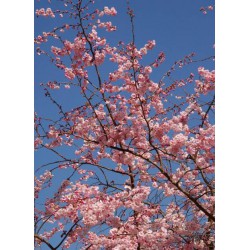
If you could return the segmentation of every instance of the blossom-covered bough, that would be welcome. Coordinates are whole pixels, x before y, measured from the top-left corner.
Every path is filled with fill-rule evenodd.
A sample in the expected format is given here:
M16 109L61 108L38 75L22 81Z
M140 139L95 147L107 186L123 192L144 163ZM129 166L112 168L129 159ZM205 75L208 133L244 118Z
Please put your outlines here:
M165 54L161 53L147 65L143 65L142 59L147 56L157 43L153 40L146 42L144 47L137 49L135 41L134 14L128 2L124 1L130 23L131 39L130 43L120 42L114 47L104 32L116 32L116 27L112 22L112 16L119 15L114 7L105 7L105 0L102 9L97 9L93 0L85 1L61 0L62 9L53 10L53 2L50 8L36 10L36 16L65 20L65 22L49 32L44 32L35 38L36 50L39 55L46 55L61 73L65 75L65 81L51 81L41 84L50 103L58 112L53 117L45 118L35 114L35 150L53 156L54 160L35 166L35 248L40 249L135 249L214 249L215 198L214 167L214 94L215 72L199 66L197 71L180 80L172 79L172 72L178 67L183 67L194 62L194 54L189 55L174 64L158 81L154 81L150 75L164 62ZM79 98L80 105L68 110L64 108L65 99L55 99L54 91L66 91L71 98ZM50 52L42 47L49 44ZM212 56L203 60L213 60ZM75 96L76 90L79 96Z

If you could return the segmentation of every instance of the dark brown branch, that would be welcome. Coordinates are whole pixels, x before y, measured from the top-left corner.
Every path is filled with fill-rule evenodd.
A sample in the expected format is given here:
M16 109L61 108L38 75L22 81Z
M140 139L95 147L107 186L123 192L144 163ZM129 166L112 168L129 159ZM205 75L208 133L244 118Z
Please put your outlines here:
M55 248L47 241L38 235L36 234L35 233L34 237L44 243L52 250L56 250L56 248Z

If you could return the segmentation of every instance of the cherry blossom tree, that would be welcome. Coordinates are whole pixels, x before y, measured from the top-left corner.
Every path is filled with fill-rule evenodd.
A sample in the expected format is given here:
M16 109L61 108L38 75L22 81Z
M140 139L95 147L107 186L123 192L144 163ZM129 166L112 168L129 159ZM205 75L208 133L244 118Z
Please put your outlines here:
M35 168L35 249L130 249L214 249L214 228L215 224L214 141L215 134L214 121L215 100L214 95L215 72L205 68L202 64L205 60L214 60L213 56L197 61L193 52L179 60L157 80L152 77L153 71L157 71L166 58L163 52L146 64L143 58L148 57L158 41L146 41L142 48L136 46L135 14L128 1L124 1L124 7L127 11L131 36L128 43L120 41L114 46L110 40L109 32L116 32L117 27L112 22L114 17L119 18L119 11L111 6L107 7L104 0L102 8L97 8L94 0L62 0L54 7L37 9L35 12L39 20L43 18L50 19L53 24L58 20L57 26L49 31L45 31L35 38L36 54L48 59L61 77L39 84L52 107L46 118L35 112L35 152L42 155L44 163L38 162ZM172 75L177 69L181 70L194 62L199 63L197 70L177 79ZM65 108L68 99L74 100L80 104L71 108ZM212 10L213 5L200 8L204 14ZM57 94L61 92L66 93L66 98Z

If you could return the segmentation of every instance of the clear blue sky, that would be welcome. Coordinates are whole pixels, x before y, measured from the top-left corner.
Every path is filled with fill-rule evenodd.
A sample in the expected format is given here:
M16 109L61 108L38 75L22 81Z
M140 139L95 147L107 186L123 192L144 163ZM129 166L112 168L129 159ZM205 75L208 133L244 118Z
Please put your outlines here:
M195 59L202 59L214 55L214 17L214 11L210 12L206 15L202 14L199 10L201 6L207 6L214 2L209 0L159 0L155 1L147 0L130 1L135 13L135 23L136 45L140 48L149 40L156 40L156 46L145 58L145 62L152 62L152 58L156 58L161 50L166 54L166 60L164 64L152 73L153 80L157 82L166 71L172 66L174 62L193 52L197 53ZM64 73L51 64L45 56L37 56L35 53L35 111L42 116L53 117L57 110L44 95L43 87L38 86L41 82L46 83L49 81L58 80L65 81ZM131 41L131 36L129 18L126 13L126 0L97 0L95 5L101 9L105 6L115 6L118 12L117 17L111 17L112 23L118 27L117 32L105 33L110 40L111 45L117 45L117 42L122 40L126 42ZM81 104L81 99L77 90L71 89L66 91L63 87L58 91L50 91L57 101L63 100L62 107L67 111ZM35 37L45 31L49 31L58 26L58 22L64 23L65 22L70 23L74 20L65 20L58 18L53 18L35 17ZM178 79L191 72L197 75L197 66L203 66L210 69L214 69L214 62L210 60L209 61L198 63L194 63L184 69L176 71L173 76ZM45 1L35 1L35 9L45 8L50 7L54 10L63 7L62 1L53 0L51 5ZM108 70L101 70L103 79L108 78ZM50 47L54 43L47 43L44 48L50 51ZM36 163L41 161L40 154L36 154ZM74 37L67 36L67 39L73 41ZM49 161L47 153L45 159Z
M197 53L196 54L195 60L206 58L214 55L214 12L209 12L204 16L199 10L201 6L208 6L215 1L205 0L132 0L131 5L135 13L135 25L136 45L140 48L149 40L156 40L156 47L146 57L145 62L150 61L154 58L162 51L166 54L166 62L153 73L153 81L158 81L165 72L172 66L174 62L193 52ZM48 99L44 97L44 92L38 83L56 80L65 80L64 73L51 64L45 56L35 56L35 110L40 116L47 117L53 117L57 110L51 104ZM112 17L112 22L119 28L116 32L110 33L106 33L112 45L116 45L118 41L123 41L127 42L131 41L131 36L129 18L126 13L126 0L96 0L96 4L101 10L103 6L115 6L118 12L117 17ZM58 102L62 103L63 108L68 111L77 105L81 105L81 98L74 89L66 90L62 87L59 91L50 91ZM45 31L49 31L53 28L58 25L58 20L62 22L63 19L55 18L55 19L39 17L35 19L35 37ZM195 63L182 70L177 71L174 76L181 79L183 73L192 72L197 74L197 66L203 66L210 69L214 69L214 64L212 60L200 63ZM42 150L35 153L35 159L36 167L44 163L50 162L57 159L53 154ZM51 5L45 1L35 2L35 9L51 7L52 9L61 8L63 4L59 1L53 0ZM108 71L102 70L103 78L108 78ZM48 42L45 46L48 50L52 44ZM73 41L74 37L67 36L67 39ZM73 21L66 20L68 24Z
M155 58L160 51L164 51L166 55L166 61L163 66L158 69L154 80L157 81L161 75L167 71L172 66L173 62L182 58L186 55L195 52L197 60L214 55L214 12L210 12L205 16L199 11L199 7L208 5L213 2L209 0L158 0L156 1L146 0L131 1L131 5L135 12L136 17L135 20L136 46L141 47L149 40L156 40L156 48L147 55L146 59ZM117 32L107 33L108 37L114 41L113 45L117 45L116 41L123 40L129 42L131 37L129 19L126 13L126 0L96 0L97 7L108 6L115 6L118 12L117 17L112 17L112 21L118 28ZM35 93L35 106L37 111L43 112L47 107L43 100L41 92L38 86L40 82L46 82L50 80L65 79L62 72L57 70L42 56L39 57L35 56L35 82L36 86ZM63 21L58 18L53 19L40 17L35 19L35 35L39 34L43 31L50 31L53 27L58 25L58 20ZM35 9L43 8L45 2L49 8L56 9L54 3L61 8L62 2L53 0L51 5L45 1L35 2ZM68 91L60 91L64 98L70 102ZM203 65L211 69L215 66L210 60L208 63L203 63ZM193 64L188 70L197 73L197 64ZM47 49L52 44L48 44ZM182 70L177 73L181 74ZM42 101L44 105L40 105Z

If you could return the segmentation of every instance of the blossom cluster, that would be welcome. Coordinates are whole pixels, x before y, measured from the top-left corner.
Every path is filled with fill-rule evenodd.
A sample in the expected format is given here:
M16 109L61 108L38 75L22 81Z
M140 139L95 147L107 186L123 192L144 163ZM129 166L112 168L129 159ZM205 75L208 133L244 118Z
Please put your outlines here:
M35 13L36 13L37 17L38 16L50 17L55 18L54 12L50 9L52 8L47 8L46 10L43 8L39 9L37 9Z

